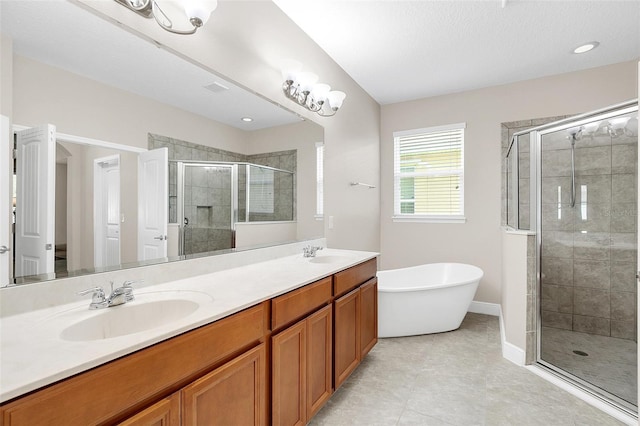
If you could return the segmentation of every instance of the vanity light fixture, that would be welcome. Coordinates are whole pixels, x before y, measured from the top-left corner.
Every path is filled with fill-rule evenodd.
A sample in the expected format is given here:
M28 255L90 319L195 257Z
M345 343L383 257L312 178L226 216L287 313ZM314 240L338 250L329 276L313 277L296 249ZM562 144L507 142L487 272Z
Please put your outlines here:
M282 86L283 92L288 98L309 110L317 113L322 116L333 116L343 104L346 94L341 91L332 91L329 85L322 83L317 83L319 77L315 74L310 72L303 72L301 63L294 60L287 60L283 62L281 69L284 82Z
M573 50L573 53L578 54L589 52L599 46L599 42L595 41L591 41L593 42L589 42L577 47Z
M171 2L165 1L165 5L161 7L158 0L114 0L120 4L147 18L155 18L156 22L164 29L175 34L188 35L193 34L206 23L210 16L217 6L217 0L181 0L177 2L181 5L184 11L185 24L186 29L180 29L176 28L170 16L174 18L178 17L182 18L180 11L172 11Z

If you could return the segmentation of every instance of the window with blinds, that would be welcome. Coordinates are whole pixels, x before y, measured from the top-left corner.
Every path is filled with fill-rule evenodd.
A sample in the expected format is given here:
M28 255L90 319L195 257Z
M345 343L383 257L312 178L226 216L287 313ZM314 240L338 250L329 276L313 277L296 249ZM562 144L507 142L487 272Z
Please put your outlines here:
M457 124L394 133L394 220L402 220L440 222L464 222L464 135L465 123Z
M324 143L318 142L316 145L316 213L315 215L316 219L322 219L324 210L323 205L324 196L323 195L324 179L323 174L324 176Z
M248 209L249 213L266 213L270 214L274 213L274 172L272 169L250 166L249 181L249 202Z

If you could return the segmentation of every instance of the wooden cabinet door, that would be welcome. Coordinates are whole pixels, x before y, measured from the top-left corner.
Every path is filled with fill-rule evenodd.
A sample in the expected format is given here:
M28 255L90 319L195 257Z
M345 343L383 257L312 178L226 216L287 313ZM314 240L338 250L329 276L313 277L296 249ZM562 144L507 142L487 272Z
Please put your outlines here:
M307 320L302 320L272 337L272 425L277 426L306 425L306 392L307 386L306 382L307 358Z
M119 426L180 426L180 393L176 393L162 400L126 420L119 424Z
M361 318L360 311L360 287L334 301L334 381L336 390L358 365L361 359L360 340L360 322Z
M377 300L377 279L373 278L360 287L360 300L361 306L360 310L361 318L361 358L362 360L378 341Z
M332 393L332 314L333 312L332 305L328 305L306 319L307 337L307 397L306 402L307 420L310 420L320 409L330 397Z
M228 362L215 370L182 389L183 425L189 426L240 425L266 425L266 355L265 344L263 343Z

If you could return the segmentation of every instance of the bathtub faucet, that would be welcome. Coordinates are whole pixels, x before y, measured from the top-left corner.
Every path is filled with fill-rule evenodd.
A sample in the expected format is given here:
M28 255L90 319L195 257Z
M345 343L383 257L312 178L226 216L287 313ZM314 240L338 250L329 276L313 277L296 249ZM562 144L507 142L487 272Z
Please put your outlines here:
M324 249L320 246L307 246L303 248L303 253L304 257L315 257L318 250L320 250Z

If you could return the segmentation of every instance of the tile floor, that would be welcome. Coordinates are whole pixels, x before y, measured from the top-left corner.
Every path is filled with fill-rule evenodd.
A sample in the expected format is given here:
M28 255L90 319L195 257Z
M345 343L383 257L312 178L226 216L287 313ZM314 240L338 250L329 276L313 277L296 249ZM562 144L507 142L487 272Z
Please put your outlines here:
M635 341L605 336L601 336L547 327L542 327L541 359L557 366L633 404L637 404L637 345ZM574 349L588 354L588 356L581 356L574 354Z
M469 313L458 331L413 337L381 339L359 367L312 420L310 424L315 426L392 425L458 425L462 426L487 425L523 426L528 425L560 426L565 425L596 426L621 425L618 421L530 372L502 358L501 354L498 319L494 317Z

